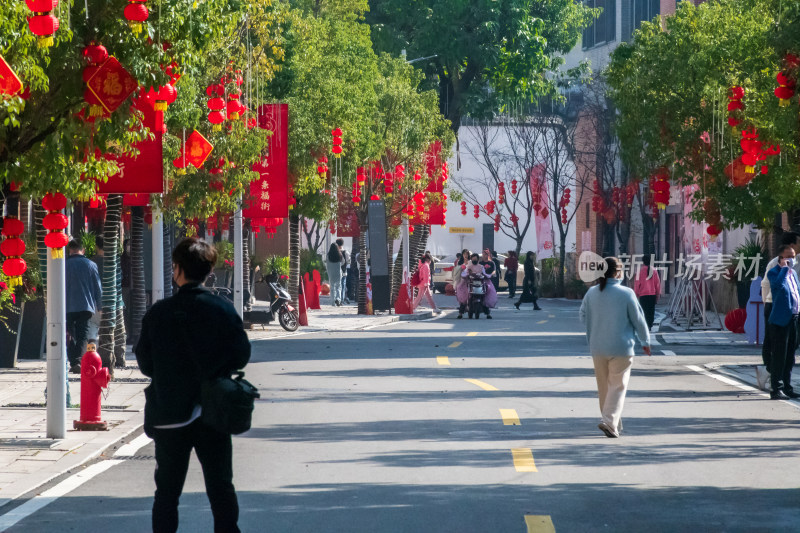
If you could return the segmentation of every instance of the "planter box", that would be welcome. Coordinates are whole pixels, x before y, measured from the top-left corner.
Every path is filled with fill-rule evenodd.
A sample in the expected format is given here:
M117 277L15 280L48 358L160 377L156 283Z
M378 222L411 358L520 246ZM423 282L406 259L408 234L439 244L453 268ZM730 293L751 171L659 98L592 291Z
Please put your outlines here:
M11 312L7 313L6 321L8 328L0 324L0 368L15 368L16 364L16 354L18 338L18 334L22 313L20 308L16 308L18 313Z
M20 338L16 356L19 359L37 359L44 358L45 345L46 339L46 315L45 302L44 297L23 303L22 322L20 326Z

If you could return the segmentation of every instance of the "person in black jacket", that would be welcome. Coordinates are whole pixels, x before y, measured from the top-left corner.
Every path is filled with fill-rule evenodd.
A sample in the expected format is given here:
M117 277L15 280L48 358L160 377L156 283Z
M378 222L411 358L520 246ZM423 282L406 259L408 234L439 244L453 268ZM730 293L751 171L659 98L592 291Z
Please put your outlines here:
M538 303L538 290L540 278L540 270L535 266L536 260L535 254L531 251L528 251L523 266L524 270L523 291L519 300L514 305L518 310L521 304L532 301L534 305L534 310L542 310Z
M179 243L172 254L173 278L180 288L175 296L156 302L144 317L140 338L135 350L141 373L152 378L152 382L145 390L145 432L155 441L156 467L155 477L156 489L152 513L152 531L174 533L178 527L178 504L187 472L191 451L193 447L202 466L207 493L214 518L214 532L238 532L238 504L233 482L231 435L216 431L201 421L201 385L203 381L229 375L232 371L242 368L249 361L251 348L241 320L230 302L211 293L201 284L216 263L217 253L211 245L196 238L187 238Z

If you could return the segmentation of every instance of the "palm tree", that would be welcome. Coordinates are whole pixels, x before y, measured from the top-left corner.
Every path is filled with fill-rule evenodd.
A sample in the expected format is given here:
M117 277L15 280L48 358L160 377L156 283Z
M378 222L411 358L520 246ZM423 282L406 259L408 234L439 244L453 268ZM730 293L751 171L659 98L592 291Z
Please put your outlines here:
M117 252L119 244L119 225L122 208L123 194L112 194L108 197L104 232L104 250L108 253L105 255L102 276L102 316L100 329L98 337L98 351L104 366L108 368L111 375L113 377L116 356L115 343L118 338L116 334L117 318L117 306L119 297L117 289L117 271L119 264L119 256Z
M131 330L130 335L134 346L138 341L141 331L142 320L146 310L146 299L144 265L144 211L143 207L136 206L131 208L131 293L131 307L130 320Z
M299 284L300 282L300 249L301 245L300 232L300 216L294 213L290 213L289 218L289 247L290 263L289 286L289 291L292 301L292 305L297 308Z

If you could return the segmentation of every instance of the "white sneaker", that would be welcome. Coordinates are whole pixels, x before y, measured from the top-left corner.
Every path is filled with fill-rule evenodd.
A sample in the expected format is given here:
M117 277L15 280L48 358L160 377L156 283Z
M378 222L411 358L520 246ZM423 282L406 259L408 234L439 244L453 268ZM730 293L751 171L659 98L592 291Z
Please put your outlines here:
M770 392L771 390L771 379L770 374L763 365L758 365L755 367L756 373L757 385L759 389L763 391Z
M609 438L619 438L619 433L611 428L611 427L604 422L601 422L597 427Z

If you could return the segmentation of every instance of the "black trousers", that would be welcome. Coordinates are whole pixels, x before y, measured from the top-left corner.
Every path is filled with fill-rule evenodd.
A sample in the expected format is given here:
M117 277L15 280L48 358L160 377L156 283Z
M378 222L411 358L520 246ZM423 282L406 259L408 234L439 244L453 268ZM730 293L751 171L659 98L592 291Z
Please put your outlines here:
M771 347L771 327L768 320L772 309L772 302L764 302L764 326L765 324L764 337L762 347L762 359L767 372L770 373Z
M514 298L516 291L516 278L517 280L516 271L510 274L512 275L507 276L507 280L509 293L509 298Z
M156 490L152 513L152 525L154 533L175 533L178 528L178 506L188 468L191 451L194 448L202 468L207 494L214 519L214 533L240 533L237 525L239 512L238 501L232 481L232 449L231 436L215 431L198 420L187 426L174 429L153 429L153 437L155 442L156 464L155 478Z
M89 322L92 316L92 312L87 311L66 313L66 329L70 336L70 341L67 346L67 354L70 366L79 364L83 355L86 351L88 338L89 326Z
M639 302L644 314L648 327L648 329L652 329L654 321L655 309L657 299L656 295L644 295L639 297Z
M788 391L792 391L791 379L791 375L795 357L797 332L797 322L798 318L795 314L788 324L784 326L770 324L771 332L770 331L772 348L769 368L770 372L772 392L780 390Z

